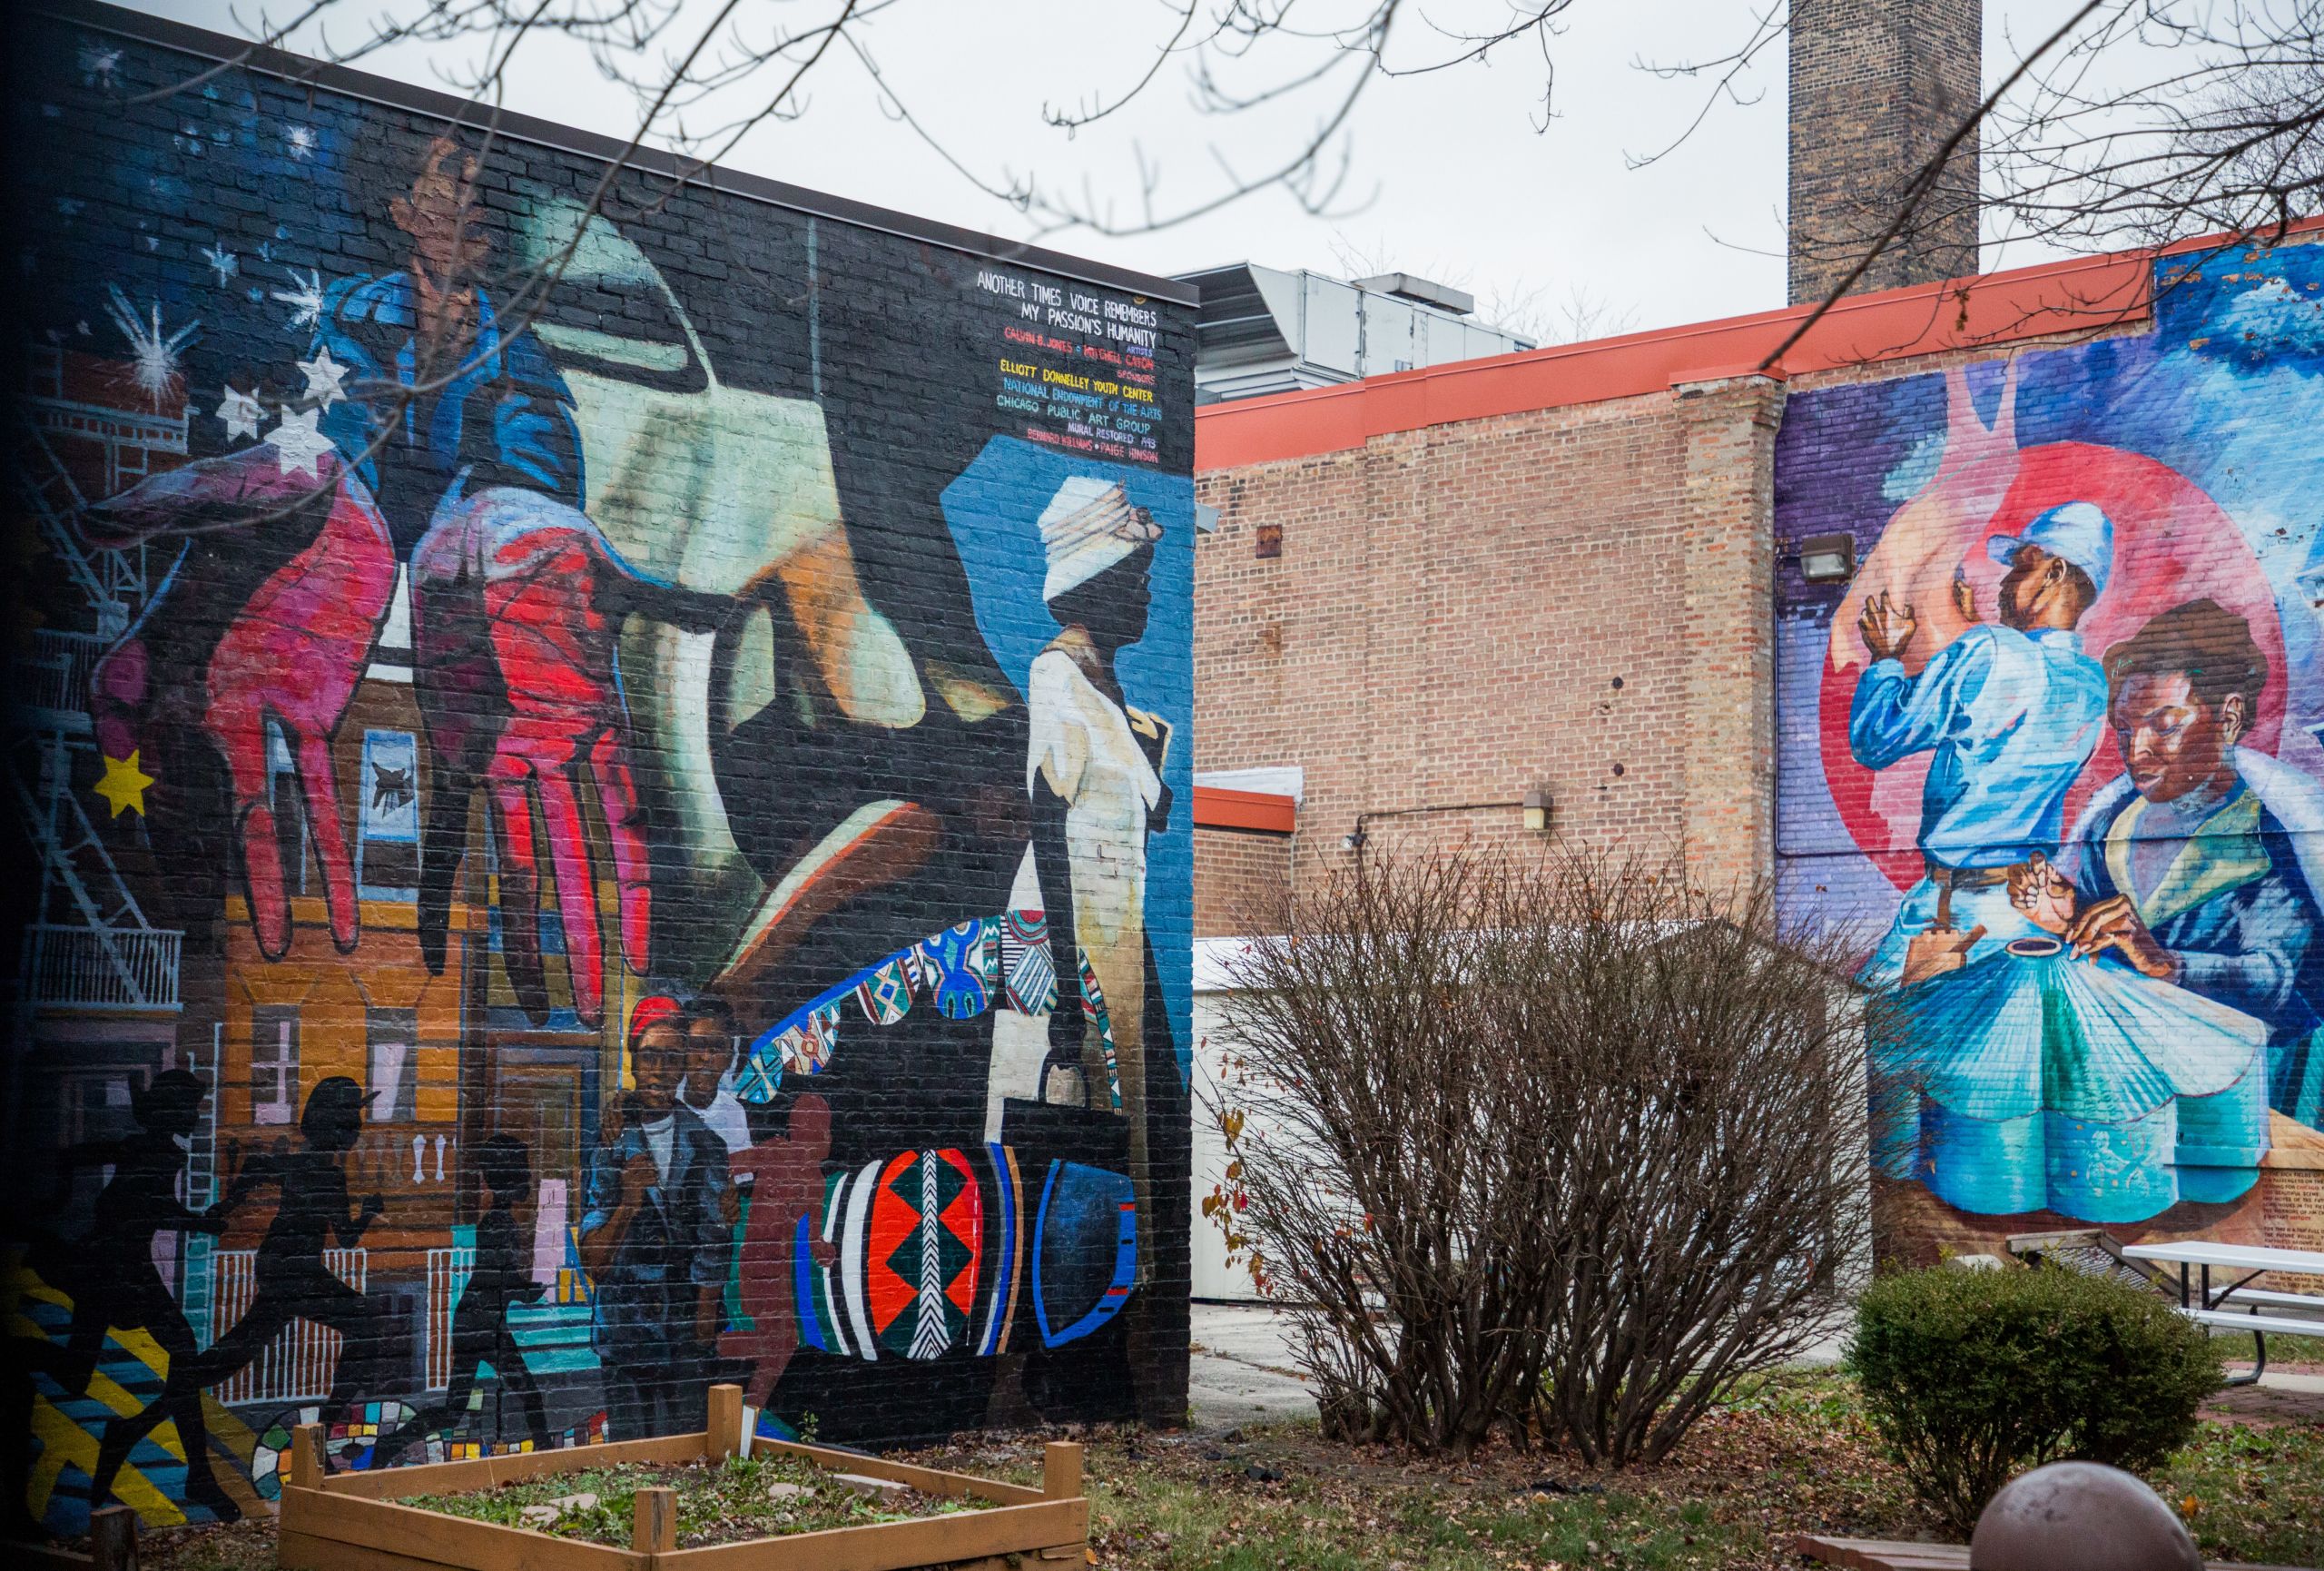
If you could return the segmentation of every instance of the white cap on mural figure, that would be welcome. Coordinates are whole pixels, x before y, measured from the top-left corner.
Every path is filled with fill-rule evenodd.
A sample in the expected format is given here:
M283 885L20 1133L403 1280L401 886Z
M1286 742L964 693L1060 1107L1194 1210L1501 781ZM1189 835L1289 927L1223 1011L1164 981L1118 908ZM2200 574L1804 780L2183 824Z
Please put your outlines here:
M1078 586L1135 552L1140 546L1158 540L1164 532L1147 509L1130 505L1120 483L1092 477L1073 477L1063 483L1038 521L1048 567L1041 594L1046 602Z
M1988 539L1988 556L1995 562L2007 568L2023 547L2031 545L2081 569L2091 581L2094 595L2103 595L2110 577L2113 545L2113 527L2108 516L2097 506L2083 500L2056 505L2039 515L2016 537L1996 535Z

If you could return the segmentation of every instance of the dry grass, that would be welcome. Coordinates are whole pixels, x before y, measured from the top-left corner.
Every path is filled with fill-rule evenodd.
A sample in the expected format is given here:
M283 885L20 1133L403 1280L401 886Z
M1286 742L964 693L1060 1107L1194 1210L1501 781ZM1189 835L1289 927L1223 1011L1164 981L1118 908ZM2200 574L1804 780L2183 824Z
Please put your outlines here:
M1901 1475L1879 1456L1850 1381L1837 1373L1790 1371L1755 1383L1738 1402L1707 1416L1666 1465L1608 1477L1554 1454L1521 1455L1495 1447L1462 1464L1420 1460L1386 1449L1325 1443L1312 1424L1257 1428L1215 1436L1110 1430L1084 1433L1098 1565L1138 1571L1752 1571L1797 1566L1784 1546L1799 1530L1905 1538L1934 1534L1934 1522L1909 1499ZM2288 1565L2324 1564L2324 1422L2259 1427L2205 1421L2198 1438L2152 1480L2186 1517L2208 1556ZM263 1524L147 1536L148 1571L271 1571L271 1526ZM1043 1434L974 1438L909 1458L1010 1481L1039 1482Z

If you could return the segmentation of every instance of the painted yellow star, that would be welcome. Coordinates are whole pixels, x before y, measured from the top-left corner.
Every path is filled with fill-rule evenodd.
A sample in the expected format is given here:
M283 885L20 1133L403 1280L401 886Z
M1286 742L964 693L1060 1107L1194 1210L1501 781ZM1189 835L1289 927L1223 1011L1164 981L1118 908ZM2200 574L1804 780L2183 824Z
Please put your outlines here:
M142 815L145 813L143 795L145 788L154 784L153 778L139 770L140 752L133 749L126 761L105 756L103 775L94 786L94 791L109 804L112 816L118 817L124 809L133 810Z

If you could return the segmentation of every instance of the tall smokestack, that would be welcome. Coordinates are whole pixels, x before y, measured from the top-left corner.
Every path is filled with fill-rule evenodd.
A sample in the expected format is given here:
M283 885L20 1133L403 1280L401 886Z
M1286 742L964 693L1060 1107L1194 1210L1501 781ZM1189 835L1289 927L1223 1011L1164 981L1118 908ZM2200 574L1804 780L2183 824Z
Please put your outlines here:
M1843 278L1897 214L1905 185L1981 101L1981 0L1793 0L1789 31L1788 287L1792 302L1820 300ZM1866 292L1974 273L1978 263L1977 136L1973 131L1950 159L1938 190L1849 291Z

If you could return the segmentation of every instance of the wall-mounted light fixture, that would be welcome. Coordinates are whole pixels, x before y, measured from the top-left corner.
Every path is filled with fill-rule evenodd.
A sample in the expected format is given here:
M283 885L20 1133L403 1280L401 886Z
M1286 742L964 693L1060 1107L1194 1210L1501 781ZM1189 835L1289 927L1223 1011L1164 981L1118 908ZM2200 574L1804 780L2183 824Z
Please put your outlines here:
M1806 538L1798 543L1797 558L1802 576L1807 582L1818 584L1844 582L1852 578L1856 567L1854 537L1844 532Z
M1551 819L1551 802L1550 794L1546 786L1537 786L1525 792L1521 804L1523 827L1530 833L1545 834L1549 831Z

